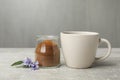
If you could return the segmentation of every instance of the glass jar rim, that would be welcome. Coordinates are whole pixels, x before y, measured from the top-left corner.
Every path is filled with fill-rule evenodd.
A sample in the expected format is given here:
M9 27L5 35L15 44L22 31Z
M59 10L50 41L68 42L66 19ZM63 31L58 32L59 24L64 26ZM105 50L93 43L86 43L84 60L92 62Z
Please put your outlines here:
M56 35L43 35L37 34L36 36L37 40L43 40L47 39L52 40L52 39L56 39L60 38Z

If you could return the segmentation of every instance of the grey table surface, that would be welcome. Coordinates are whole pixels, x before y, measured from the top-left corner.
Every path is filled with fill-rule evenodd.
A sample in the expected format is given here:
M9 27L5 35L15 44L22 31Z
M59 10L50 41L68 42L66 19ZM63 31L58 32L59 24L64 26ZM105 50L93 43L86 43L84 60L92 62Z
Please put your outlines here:
M34 53L35 49L33 48L0 48L0 80L120 80L120 48L114 48L113 47L112 52L109 58L102 62L101 62L94 64L93 65L91 68L85 69L74 69L66 67L62 54L61 57L61 66L58 68L53 68L45 69L41 68L38 70L36 70L34 71L28 68L18 68L10 66L13 62L20 60L22 60L26 57L29 57L33 59L34 61ZM104 54L106 50L105 48L101 48L103 49L98 49L97 56L100 56Z

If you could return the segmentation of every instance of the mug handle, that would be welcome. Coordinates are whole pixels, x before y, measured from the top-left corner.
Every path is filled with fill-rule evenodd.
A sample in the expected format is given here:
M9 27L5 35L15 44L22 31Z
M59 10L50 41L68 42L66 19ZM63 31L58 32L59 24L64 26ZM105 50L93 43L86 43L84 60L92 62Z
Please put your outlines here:
M105 55L101 57L95 58L95 62L103 61L104 60L110 56L111 52L111 45L109 41L106 39L102 38L98 40L100 41L98 42L102 43L102 42L107 44L108 49L106 54Z

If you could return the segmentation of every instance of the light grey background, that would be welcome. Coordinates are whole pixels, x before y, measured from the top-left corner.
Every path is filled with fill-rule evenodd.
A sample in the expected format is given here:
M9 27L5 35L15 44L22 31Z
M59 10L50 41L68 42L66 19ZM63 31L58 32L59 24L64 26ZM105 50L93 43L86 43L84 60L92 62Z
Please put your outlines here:
M38 34L55 34L59 35L60 32L66 30L75 30L94 31L98 32L102 35L100 36L106 38L111 42L113 47L120 47L120 0L0 0L0 47L34 47L35 45L35 35Z

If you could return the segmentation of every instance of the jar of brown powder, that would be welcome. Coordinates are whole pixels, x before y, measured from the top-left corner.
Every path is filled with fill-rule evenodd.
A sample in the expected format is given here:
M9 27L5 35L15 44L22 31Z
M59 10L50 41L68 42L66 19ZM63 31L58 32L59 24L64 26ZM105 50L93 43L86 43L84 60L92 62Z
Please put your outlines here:
M46 67L48 67L59 66L60 62L60 51L58 43L59 38L58 37L58 36L44 35L37 35L37 43L35 53L35 60L39 62L39 66Z

